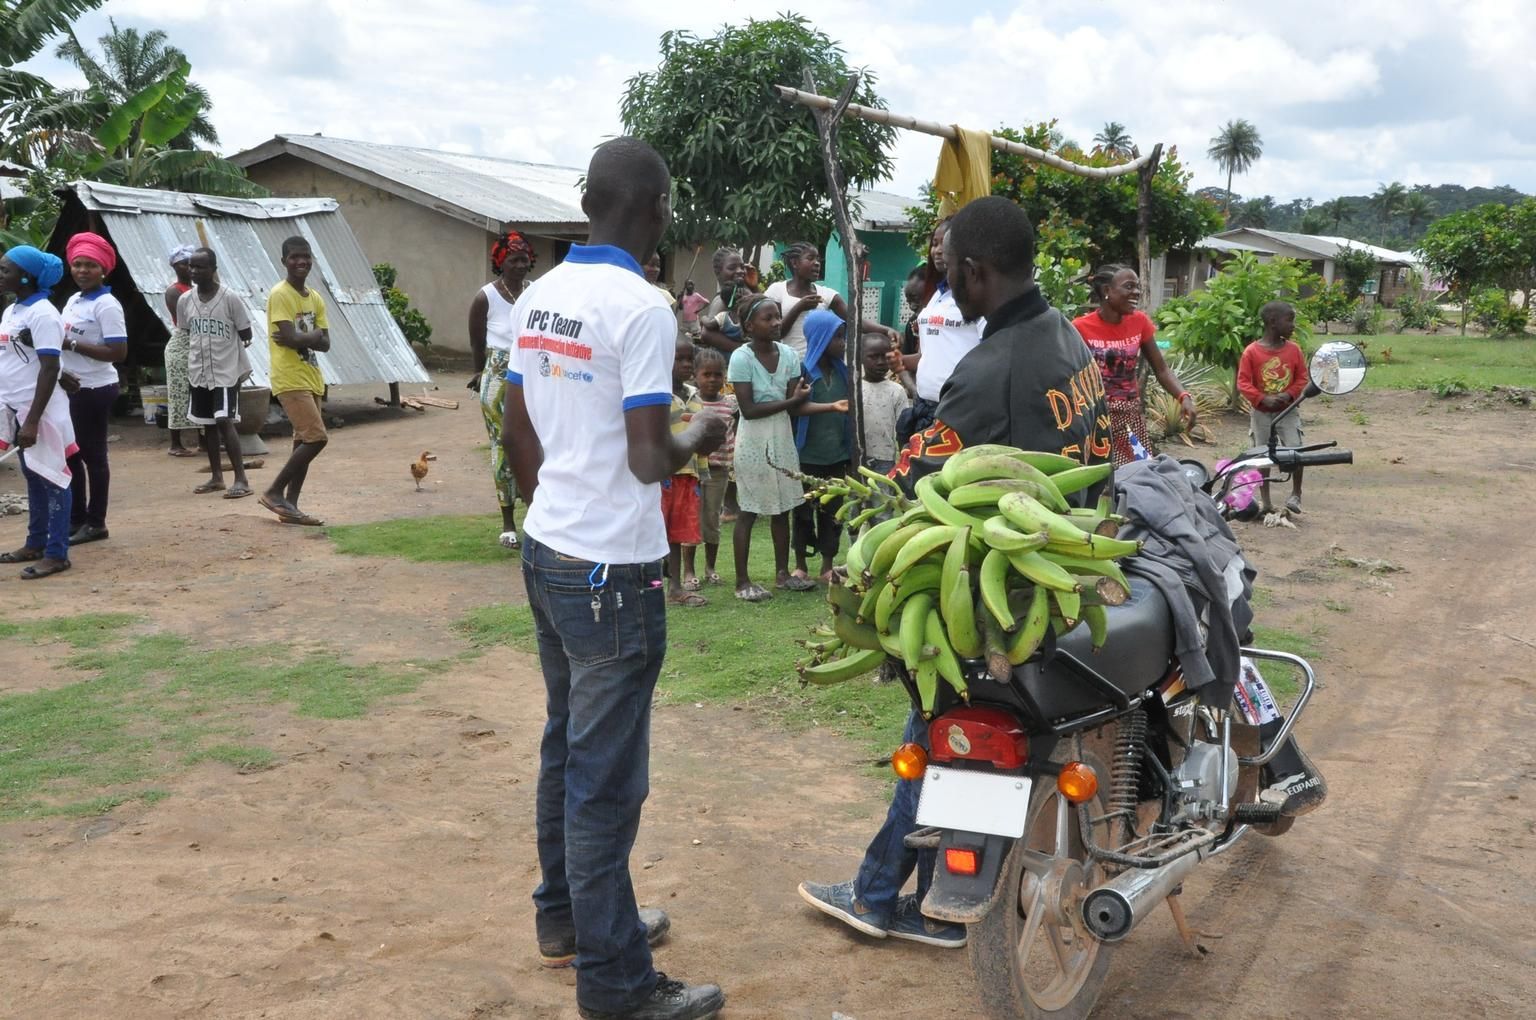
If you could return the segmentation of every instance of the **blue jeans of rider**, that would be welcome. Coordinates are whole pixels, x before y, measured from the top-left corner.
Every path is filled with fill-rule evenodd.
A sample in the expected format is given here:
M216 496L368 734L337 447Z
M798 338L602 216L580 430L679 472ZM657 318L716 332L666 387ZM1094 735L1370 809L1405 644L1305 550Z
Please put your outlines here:
M884 823L868 847L854 884L854 896L869 912L868 921L887 928L895 918L897 902L902 888L915 869L917 873L917 896L920 903L931 883L936 857L935 851L916 851L905 847L904 838L917 828L916 813L921 781L899 780ZM919 744L926 750L929 746L927 726L918 713L914 711L910 714L903 740Z
M628 864L648 787L651 698L665 653L666 626L663 564L598 564L566 556L528 536L523 543L523 575L533 614L548 703L536 798L537 847L543 880L534 893L539 941L576 936L577 1002L590 1010L622 1013L633 1009L653 991L657 978L636 903Z
M72 494L69 488L55 485L32 471L26 464L27 454L23 450L20 454L22 471L27 483L29 510L29 526L25 546L29 549L41 550L46 558L62 561L68 559Z

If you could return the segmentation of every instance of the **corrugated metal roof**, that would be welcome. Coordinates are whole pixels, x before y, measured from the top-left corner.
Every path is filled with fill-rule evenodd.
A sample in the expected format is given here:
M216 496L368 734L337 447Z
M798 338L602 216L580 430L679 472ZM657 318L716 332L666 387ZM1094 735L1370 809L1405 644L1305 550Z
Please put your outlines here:
M1242 251L1251 252L1257 254L1276 254L1271 250L1232 239L1215 236L1211 236L1202 239L1193 246L1197 249L1238 252Z
M1411 254L1388 249L1345 237L1306 234L1249 227L1243 227L1221 232L1216 237L1225 239L1228 235L1245 232L1272 240L1291 247L1314 254L1318 258L1333 259L1341 248L1348 247L1370 251L1380 262L1410 265L1416 261Z
M860 206L858 229L881 231L905 231L911 228L912 220L906 209L923 205L919 199L873 190L860 190L851 196Z
M497 233L507 224L584 233L587 220L580 207L582 169L311 135L276 135L273 140L229 158L247 168L282 154L293 155Z
M269 349L260 339L265 333L267 294L285 275L280 266L281 242L296 233L309 239L316 259L307 285L319 292L327 304L332 350L316 355L324 380L331 385L387 382L429 382L429 375L388 311L365 256L333 199L236 199L129 188L82 181L72 186L83 205L100 215L120 257L152 310L170 328L169 317L162 302L151 297L162 293L175 278L166 258L171 249L182 244L203 245L197 226L202 224L208 246L218 255L220 281L243 299L257 338L248 350L255 385L268 386Z

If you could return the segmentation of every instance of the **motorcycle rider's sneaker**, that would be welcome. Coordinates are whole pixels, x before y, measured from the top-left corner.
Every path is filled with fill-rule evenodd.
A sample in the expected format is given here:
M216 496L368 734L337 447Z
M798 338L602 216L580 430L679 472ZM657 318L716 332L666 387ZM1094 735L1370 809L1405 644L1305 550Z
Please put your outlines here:
M714 1017L724 1007L725 997L720 987L713 984L691 985L667 978L665 974L658 972L658 982L650 996L635 1009L623 1012L598 1011L579 1006L578 1011L583 1020L707 1020Z
M968 940L965 925L935 920L922 915L916 896L902 896L898 902L897 914L887 932L890 938L902 939L942 948L963 948Z
M854 882L850 881L838 884L800 883L798 892L802 899L820 911L845 923L859 931L876 938L886 938L887 932L886 919L858 901L854 893Z
M539 940L540 965L546 968L555 969L573 966L577 952L575 935ZM647 945L655 946L670 930L670 919L666 913L658 909L641 907L639 911L640 920L645 925Z
M1267 786L1259 792L1258 798L1261 803L1279 804L1281 816L1295 818L1315 810L1325 801L1327 791L1326 782L1309 758L1292 739L1285 751L1265 766L1263 778L1267 781Z

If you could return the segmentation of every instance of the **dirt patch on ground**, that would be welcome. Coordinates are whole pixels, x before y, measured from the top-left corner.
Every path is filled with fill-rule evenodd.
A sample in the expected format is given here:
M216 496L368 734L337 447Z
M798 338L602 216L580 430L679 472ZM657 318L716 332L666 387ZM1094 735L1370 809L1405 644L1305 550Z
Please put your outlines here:
M1257 837L1201 869L1186 888L1191 921L1223 936L1203 960L1187 959L1167 917L1154 917L1119 951L1098 1017L1519 1015L1536 996L1536 942L1527 923L1536 871L1536 757L1526 728L1536 721L1536 631L1531 611L1536 539L1518 524L1489 530L1536 501L1527 408L1466 409L1412 394L1369 394L1309 408L1309 438L1337 438L1357 451L1356 466L1313 472L1300 531L1244 526L1241 536L1272 596L1260 622L1310 637L1325 682L1301 735L1331 782L1328 807L1273 843ZM532 799L543 688L533 659L501 649L450 669L355 721L300 720L281 707L251 709L240 721L278 765L248 774L207 762L165 784L172 795L155 805L127 804L106 817L0 825L0 1015L23 1017L575 1017L571 979L539 970L532 946ZM726 986L730 1018L976 1016L973 979L963 954L861 938L807 910L793 894L799 879L849 876L883 811L884 785L852 765L862 752L815 731L788 736L749 711L675 704L656 712L652 792L634 861L641 900L671 910L675 933L656 955L666 971ZM196 461L166 458L153 431L124 421L115 447L111 540L76 550L72 573L39 585L0 579L9 612L20 618L103 609L142 613L149 626L219 645L282 643L335 650L356 661L452 658L466 650L451 624L471 607L521 598L519 574L507 566L418 564L337 555L320 533L281 525L253 503L192 496ZM310 475L305 508L335 522L493 511L476 406L401 416L373 409L369 395L336 394L334 409L348 420ZM5 692L68 682L67 646L27 646L6 641ZM1388 559L1406 571L1382 576L1333 562L1332 546L1358 558ZM440 456L419 495L406 467L424 447ZM1217 453L1239 444L1244 424L1219 423ZM0 518L0 544L18 544L22 522ZM277 442L255 486L282 462ZM0 491L18 491L19 478L3 472Z

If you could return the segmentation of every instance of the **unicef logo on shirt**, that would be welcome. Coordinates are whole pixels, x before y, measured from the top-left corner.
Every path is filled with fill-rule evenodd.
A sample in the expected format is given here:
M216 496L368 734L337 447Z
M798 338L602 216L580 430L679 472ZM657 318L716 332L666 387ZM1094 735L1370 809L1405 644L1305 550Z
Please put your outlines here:
M539 360L539 373L541 377L549 378L551 374L551 362L547 353L541 353Z

